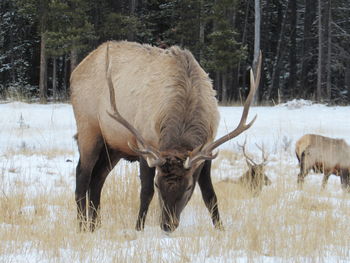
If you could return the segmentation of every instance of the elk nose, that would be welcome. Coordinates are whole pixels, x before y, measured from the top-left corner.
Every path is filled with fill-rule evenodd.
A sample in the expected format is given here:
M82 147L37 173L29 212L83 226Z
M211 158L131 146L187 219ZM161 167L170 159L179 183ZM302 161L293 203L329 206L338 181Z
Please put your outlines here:
M173 232L178 226L178 223L174 224L162 223L161 225L161 229L166 232L169 233Z

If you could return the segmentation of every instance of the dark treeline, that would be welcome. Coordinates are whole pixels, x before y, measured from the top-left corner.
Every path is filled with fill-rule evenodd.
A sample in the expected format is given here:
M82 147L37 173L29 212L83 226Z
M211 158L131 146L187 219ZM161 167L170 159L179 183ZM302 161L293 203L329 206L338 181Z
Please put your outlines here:
M342 104L350 104L350 0L167 0L7 0L0 1L0 95L3 99L9 96L39 98L43 103L49 99L68 99L70 73L86 55L104 41L111 40L126 40L152 44L162 47L178 45L190 50L212 78L221 102L241 101L247 94L249 87L249 71L257 48L261 49L264 57L262 79L257 100L262 103L277 103L296 98L310 99L315 101Z

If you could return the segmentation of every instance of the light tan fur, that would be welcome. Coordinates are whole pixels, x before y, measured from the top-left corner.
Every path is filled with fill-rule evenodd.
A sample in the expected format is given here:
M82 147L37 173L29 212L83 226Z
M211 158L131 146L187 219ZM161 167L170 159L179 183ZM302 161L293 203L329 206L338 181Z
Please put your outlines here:
M174 137L181 147L195 147L204 143L213 141L216 134L219 118L217 103L211 81L193 57L190 52L175 46L166 50L146 45L122 41L120 42L106 42L88 55L73 72L71 78L71 98L77 123L79 148L85 148L84 144L91 142L97 134L102 135L108 145L130 156L137 156L128 146L126 142L136 143L136 139L128 130L108 116L107 111L110 107L109 93L107 79L107 71L110 71L116 97L116 105L120 114L132 124L151 145L162 150L166 150L174 144ZM106 64L107 48L109 52L109 64Z
M320 172L324 173L323 186L324 188L330 174L340 175L338 174L343 170L350 170L350 146L342 139L336 139L314 134L306 134L299 139L296 143L295 149L301 168L299 176L301 181L306 176L308 171L312 169L316 172Z
M261 192L264 185L266 186L271 185L271 181L265 174L265 164L257 164L259 165L249 166L247 171L240 177L238 178L237 183L244 187L255 195L257 195Z

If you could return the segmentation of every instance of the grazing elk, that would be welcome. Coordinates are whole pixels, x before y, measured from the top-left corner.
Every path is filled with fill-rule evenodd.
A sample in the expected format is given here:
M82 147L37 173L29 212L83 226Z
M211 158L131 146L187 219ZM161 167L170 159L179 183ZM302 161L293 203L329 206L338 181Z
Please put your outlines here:
M138 160L140 164L140 178L141 182L140 207L136 227L137 231L143 229L148 208L154 194L154 186L157 188L161 210L161 229L168 232L175 230L179 223L180 214L190 199L197 181L201 190L204 201L211 214L212 222L216 228L221 228L222 224L219 215L217 200L210 177L211 160L218 155L212 152L220 145L244 132L254 123L255 117L250 123L246 124L249 108L260 78L260 65L254 79L251 71L251 88L245 103L240 123L235 130L214 141L219 121L218 107L211 81L190 52L175 46L165 50L151 46L123 41L104 43L86 57L74 71L71 77L71 98L77 125L78 134L77 139L80 157L76 170L76 199L80 229L94 230L100 223L99 215L101 190L108 174L121 158L132 161Z
M342 139L336 139L314 134L306 134L297 141L295 148L300 167L300 171L298 175L298 179L297 181L300 188L302 185L306 176L311 169L315 172L324 174L322 185L322 189L324 189L327 183L329 176L332 174L340 176L342 188L345 190L349 190L350 153L350 146Z
M248 166L248 170L238 179L237 183L248 189L254 196L260 194L264 185L271 185L271 181L265 174L265 167L268 161L268 156L265 152L264 147L256 145L262 153L262 163L257 163L251 158L247 155L245 147L246 145L246 140L243 145L238 145L242 150L244 156L246 160Z

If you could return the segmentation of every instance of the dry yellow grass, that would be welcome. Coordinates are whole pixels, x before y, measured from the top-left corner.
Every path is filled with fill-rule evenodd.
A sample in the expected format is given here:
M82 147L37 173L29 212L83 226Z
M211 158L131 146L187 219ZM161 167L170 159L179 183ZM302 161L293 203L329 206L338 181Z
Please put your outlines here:
M327 190L320 193L321 175L317 184L306 183L302 192L298 190L296 184L296 166L281 158L290 158L283 155L275 160L266 170L273 174L272 185L263 189L262 193L254 199L237 185L217 179L224 176L219 168L223 162L232 162L233 166L225 171L225 176L230 177L239 176L241 171L245 170L244 162L235 154L226 151L214 164L213 177L221 214L225 227L225 231L217 231L212 226L209 214L204 205L198 187L182 215L180 226L172 235L166 235L160 230L158 222L158 201L155 195L146 222L145 232L134 231L138 210L139 182L137 165L122 162L107 179L102 196L102 227L94 233L78 233L76 222L76 209L73 188L63 182L59 184L60 191L47 192L45 188L37 190L36 194L27 193L28 185L19 183L10 185L16 191L0 190L0 262L231 262L260 262L268 260L283 262L320 262L350 260L350 230L349 226L350 210L350 195L340 193L340 185L328 185ZM0 175L0 184L7 180ZM31 173L27 170L22 171L17 172Z
M27 156L40 155L45 156L48 160L52 159L58 156L67 155L73 155L73 151L71 150L62 149L58 148L38 149L31 149L26 147L22 147L20 148L13 148L7 149L6 154L5 152L4 157L9 158L10 158L16 155L22 155Z

